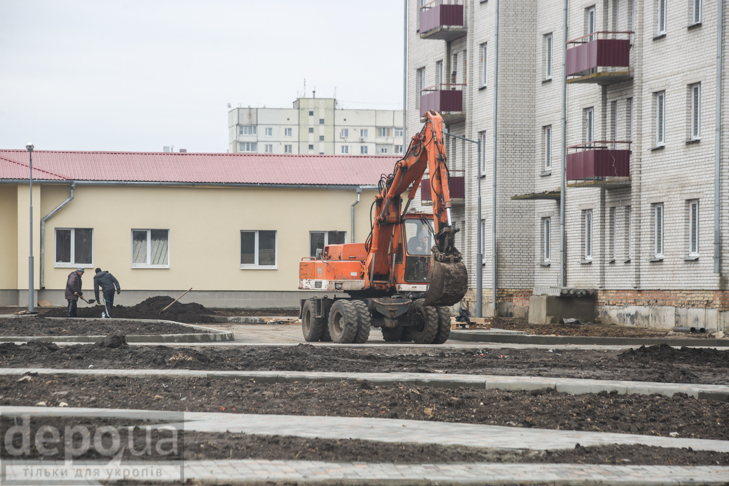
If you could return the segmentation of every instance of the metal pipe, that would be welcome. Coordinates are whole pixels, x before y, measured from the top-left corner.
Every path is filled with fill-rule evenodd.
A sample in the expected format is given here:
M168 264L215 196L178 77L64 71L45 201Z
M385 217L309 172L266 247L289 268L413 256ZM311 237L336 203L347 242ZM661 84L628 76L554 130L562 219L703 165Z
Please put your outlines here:
M723 62L724 0L719 0L718 5L717 48L717 63L716 96L715 147L714 219L714 273L721 274L721 241L720 218L720 207L721 199L720 192L721 186L720 182L721 156L722 86Z
M497 148L498 120L498 85L499 39L499 17L500 7L499 0L496 0L495 31L495 40L494 95L493 132L493 168L492 195L493 199L492 204L492 288L493 312L494 318L497 314L497 212L497 156L498 152Z
M562 65L562 121L561 160L561 179L560 202L560 287L566 287L566 230L565 211L566 189L566 128L566 97L567 93L566 72L566 55L568 36L568 0L564 0L563 9L563 39L562 52L563 56Z
M356 190L357 194L357 201L351 205L351 230L350 243L355 243L355 206L360 202L361 198L362 188L358 186Z
M403 118L403 139L402 152L403 156L407 148L407 111L408 63L408 0L404 0L404 52L403 75L403 110L402 114Z
M74 200L75 182L70 185L70 194L68 198L44 217L42 218L40 232L40 267L39 271L40 273L40 289L45 289L45 280L44 276L45 262L45 229L46 221L52 217L61 209L72 200Z
M33 145L29 143L26 147L29 153L29 164L30 172L29 177L30 195L29 218L30 239L29 256L29 284L28 307L30 313L34 313L34 266L33 243L33 200L32 196L33 192L33 176L32 159Z

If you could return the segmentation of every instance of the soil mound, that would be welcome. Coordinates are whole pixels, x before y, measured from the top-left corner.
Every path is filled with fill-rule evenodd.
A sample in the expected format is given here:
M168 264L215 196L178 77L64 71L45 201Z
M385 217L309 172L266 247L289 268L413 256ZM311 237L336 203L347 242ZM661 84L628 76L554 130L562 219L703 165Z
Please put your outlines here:
M172 303L174 299L167 296L151 297L136 305L129 307L115 305L113 311L114 318L141 319L161 319L187 323L212 323L216 320L211 316L212 312L199 303L183 303L177 302L160 315L160 311ZM78 317L93 318L100 318L105 306L99 305L88 307L81 307L85 304L81 300L77 312ZM47 317L66 317L66 309L60 308L54 308L43 314Z
M721 351L714 348L705 348L683 347L678 349L666 344L650 346L641 346L640 348L627 350L619 354L618 358L629 360L635 363L649 364L657 362L663 362L675 364L710 366L724 368L729 368L729 350L725 350Z

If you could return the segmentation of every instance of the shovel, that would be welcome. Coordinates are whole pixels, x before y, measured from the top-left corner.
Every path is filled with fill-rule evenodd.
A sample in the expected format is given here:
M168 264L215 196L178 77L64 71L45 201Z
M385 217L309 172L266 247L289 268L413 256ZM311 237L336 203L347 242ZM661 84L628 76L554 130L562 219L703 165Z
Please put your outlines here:
M95 299L86 300L82 295L79 295L78 297L85 301L88 304L94 304L96 302Z

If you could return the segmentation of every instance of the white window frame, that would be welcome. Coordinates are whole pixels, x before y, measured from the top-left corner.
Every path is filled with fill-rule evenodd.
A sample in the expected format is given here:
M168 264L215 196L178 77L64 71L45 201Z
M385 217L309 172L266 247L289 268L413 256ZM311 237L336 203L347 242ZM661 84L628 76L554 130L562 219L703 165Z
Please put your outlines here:
M480 51L480 87L486 87L488 82L488 43L484 43L480 45L479 53Z
M239 135L256 135L257 133L257 126L255 125L239 125Z
M632 257L632 207L627 205L625 209L626 227L626 262L630 261Z
M702 0L692 0L691 7L691 15L692 25L702 24L702 11L703 9Z
M665 91L661 91L654 94L655 101L655 139L656 147L665 146L665 122L666 118L665 99Z
M94 228L75 228L59 227L55 228L54 237L54 251L53 255L55 268L94 268L95 248ZM91 249L91 263L75 263L75 234L76 230L85 230L87 229L92 231L91 238L92 242ZM56 262L57 253L58 231L71 231L70 246L70 262Z
M238 249L239 255L239 268L242 269L277 270L278 266L278 247L279 239L277 230L240 230L239 243ZM274 257L274 265L260 265L259 263L249 264L242 264L240 261L240 254L242 242L242 233L255 233L254 246L254 261L259 262L259 231L273 231L275 234Z
M689 244L688 253L690 257L699 257L699 227L700 221L699 204L699 200L688 200L689 218L689 237L688 242Z
M388 152L387 147L380 147L380 154L387 154Z
M542 218L542 232L542 263L551 263L551 217Z
M592 261L593 257L593 213L592 209L583 210L583 257L584 261Z
M264 133L266 137L272 137L273 135L273 128L271 127L268 127L264 128Z
M394 145L394 153L397 154L402 154L403 152L403 145Z
M146 229L148 228L133 228L130 232L130 258L131 268L165 269L170 268L171 254L171 245L170 230L162 228ZM151 232L154 231L167 231L167 264L161 265L154 265L149 263L151 260ZM146 253L147 259L147 263L134 263L134 231L139 232L146 231L147 235L146 239L147 243L147 249Z
M257 142L239 142L239 152L242 153L257 153Z
M665 252L664 229L664 224L665 216L663 203L658 203L653 205L653 228L654 258L657 259L663 259Z
M403 128L394 128L394 137L397 138L403 137Z
M308 129L308 133L311 134L315 133L314 132L314 128L313 127L309 127Z
M391 137L390 132L391 129L387 127L377 127L377 131L378 135L376 135L380 138L387 137Z
M553 33L548 34L544 35L544 80L551 80L553 71Z
M349 154L349 146L345 145L342 145L341 148L341 154Z
M480 175L483 176L486 174L486 130L479 132L479 137L481 149L481 160L479 161L480 169Z
M360 137L363 138L368 138L368 129L360 129Z
M331 231L332 232L337 230L331 230L329 231L309 231L309 241L310 251L311 249L311 235L315 233L323 233L324 237L324 245L325 247L329 245L328 239L328 235ZM347 232L345 231L339 231L339 233L343 233L344 235L344 244L348 243L347 242ZM312 256L316 256L314 255L309 255Z
M368 147L366 146L360 146L360 155L368 155Z
M610 110L611 121L610 130L610 137L613 142L617 141L618 125L618 101L616 100L611 101ZM616 149L617 147L615 143L613 143L613 149Z
M690 85L690 97L691 101L690 106L690 140L701 140L701 83L697 83Z
M665 35L667 32L667 0L657 0L656 21L656 36Z
M340 134L340 138L341 138L345 139L349 137L349 129L347 128L342 128Z
M594 107L584 109L584 135L585 143L588 144L594 142Z
M290 144L285 144L284 147L284 153L287 154L292 154L292 145Z
M415 98L416 108L420 108L420 99L423 94L422 92L425 87L425 67L416 70L416 86L417 92Z
M267 153L273 153L273 144L265 144L264 148L264 152Z
M633 98L626 98L626 141L632 141L633 132L632 131L632 121L633 101Z
M609 223L608 227L609 237L609 262L616 262L616 238L617 234L616 215L616 207L609 207Z
M284 136L287 137L291 137L292 135L292 128L285 128L284 131Z
M441 60L436 62L435 67L435 83L436 89L439 89L440 85L444 83L443 74L443 61Z
M585 13L586 15L586 24L585 26L586 30L585 35L590 35L596 33L596 6L587 7ZM587 39L588 43L594 40L594 36L592 36Z
M549 170L550 172L552 169L552 125L547 126L543 127L543 143L544 159L543 157L545 171Z

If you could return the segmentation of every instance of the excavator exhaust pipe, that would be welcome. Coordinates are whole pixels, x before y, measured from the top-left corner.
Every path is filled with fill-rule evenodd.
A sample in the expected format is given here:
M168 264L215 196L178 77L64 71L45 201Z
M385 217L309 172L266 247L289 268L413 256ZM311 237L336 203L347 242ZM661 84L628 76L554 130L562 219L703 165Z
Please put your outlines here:
M462 300L468 289L468 275L466 267L462 262L440 262L434 259L431 265L431 271L430 284L426 296L424 304L427 306L451 306L456 304Z

